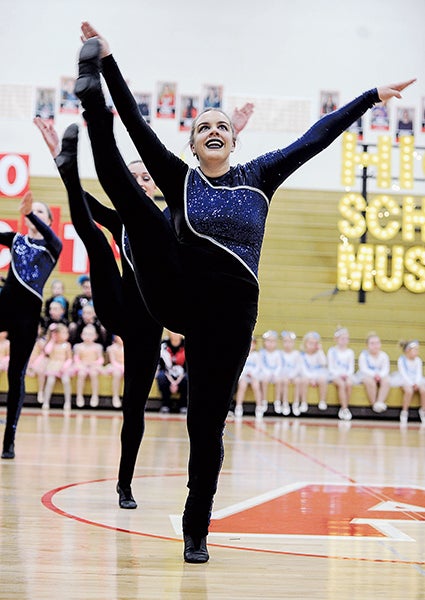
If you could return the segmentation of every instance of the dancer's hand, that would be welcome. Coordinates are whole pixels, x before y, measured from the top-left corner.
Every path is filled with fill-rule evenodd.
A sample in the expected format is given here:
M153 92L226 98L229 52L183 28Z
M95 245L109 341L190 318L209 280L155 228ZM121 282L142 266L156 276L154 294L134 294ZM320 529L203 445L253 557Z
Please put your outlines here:
M46 121L38 117L33 118L33 122L37 127L40 131L48 147L53 158L56 158L60 152L60 143L58 135L51 121Z
M231 121L236 135L238 135L244 128L248 122L254 110L254 103L246 103L241 109L235 108L232 115Z
M394 97L399 98L399 100L402 96L400 92L415 82L417 78L413 78L404 82L378 87L377 89L380 100L385 104L389 100Z
M20 205L19 209L21 214L25 216L26 216L32 212L33 196L33 195L31 191L27 191L20 203Z
M111 54L111 51L108 43L105 38L102 37L99 32L86 21L83 21L81 25L81 39L83 43L89 39L95 37L99 38L100 46L100 57L101 59Z

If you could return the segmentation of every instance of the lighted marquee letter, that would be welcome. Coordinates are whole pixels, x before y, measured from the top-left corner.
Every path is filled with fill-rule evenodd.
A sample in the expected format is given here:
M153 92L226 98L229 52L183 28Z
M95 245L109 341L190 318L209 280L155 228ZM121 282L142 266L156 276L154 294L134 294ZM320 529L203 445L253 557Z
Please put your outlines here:
M404 265L404 247L395 245L391 248L384 245L377 245L375 248L375 282L377 287L381 290L387 292L393 292L401 288L403 283ZM391 276L387 275L391 267Z
M362 195L353 192L343 196L339 203L339 213L345 218L338 221L338 228L340 233L348 238L359 238L366 230L366 221L362 213L366 208L366 202Z
M371 291L374 287L374 282L373 278L374 270L374 249L372 245L368 244L360 244L356 255L353 244L343 243L338 246L337 288L342 291L345 290L353 290L357 291L361 289L365 291Z
M425 243L425 198L422 198L422 207L417 209L414 197L410 196L406 196L403 200L402 236L403 241L407 241L410 242L415 240L415 229L421 229L421 240Z
M375 238L382 241L386 241L395 237L400 228L400 222L396 220L387 221L385 225L381 224L391 216L398 216L401 212L399 205L392 197L385 195L375 197L369 202L366 213L366 217L368 232L372 234Z
M401 136L399 140L400 158L400 168L399 183L401 188L406 189L413 189L414 183L414 136Z
M345 132L342 137L342 165L341 182L346 187L351 187L355 184L356 168L359 164L363 167L373 166L376 167L376 174L377 186L381 188L389 188L391 184L391 152L392 146L391 137L387 135L379 136L377 143L377 149L376 153L362 151L356 152L357 142L357 134L350 132Z
M404 286L410 291L416 293L421 293L425 292L425 248L420 246L415 246L407 249L405 256L405 266L409 273L404 275Z

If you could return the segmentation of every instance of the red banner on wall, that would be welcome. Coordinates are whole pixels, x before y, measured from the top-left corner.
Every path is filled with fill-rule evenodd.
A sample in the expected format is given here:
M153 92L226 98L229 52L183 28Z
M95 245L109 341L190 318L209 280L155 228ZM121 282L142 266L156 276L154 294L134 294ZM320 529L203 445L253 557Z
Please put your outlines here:
M23 154L9 153L7 154L0 154L0 197L21 197L29 190L29 154Z

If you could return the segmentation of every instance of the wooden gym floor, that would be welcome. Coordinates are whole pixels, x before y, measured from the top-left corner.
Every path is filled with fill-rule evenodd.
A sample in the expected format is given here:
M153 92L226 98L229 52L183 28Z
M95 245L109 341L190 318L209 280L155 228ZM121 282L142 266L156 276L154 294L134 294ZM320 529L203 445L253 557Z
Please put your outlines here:
M186 495L186 469L188 446L184 416L149 414L133 486L138 509L131 511L119 509L115 489L119 452L120 414L109 411L74 411L69 415L55 409L45 414L39 409L24 408L18 428L15 459L0 461L0 600L65 600L252 600L256 599L349 600L416 600L425 598L425 428L416 421L401 429L398 422L354 420L347 424L334 419L304 419L265 417L260 423L249 416L239 421L229 418L225 433L226 456L216 499L209 538L210 562L201 566L183 563L180 518ZM5 408L0 408L0 417L4 424Z

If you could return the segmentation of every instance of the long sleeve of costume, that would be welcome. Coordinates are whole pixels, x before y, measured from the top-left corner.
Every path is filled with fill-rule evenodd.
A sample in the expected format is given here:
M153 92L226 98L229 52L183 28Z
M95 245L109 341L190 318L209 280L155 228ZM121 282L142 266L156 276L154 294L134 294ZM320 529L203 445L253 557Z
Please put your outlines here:
M141 114L137 104L112 55L109 55L102 60L102 71L115 106L140 156L154 180L163 193L168 202L173 199L176 186L182 187L188 168L187 164L171 152L164 146L150 126L146 122Z
M48 250L52 255L56 261L58 259L62 249L62 242L56 235L51 228L40 219L32 212L26 216L37 229L44 239Z
M110 231L113 236L115 241L120 245L121 243L122 227L122 223L115 209L110 208L104 205L89 193L85 191L85 197L92 216L95 221Z
M0 232L0 245L3 245L8 247L11 248L15 234L15 232L11 231L13 232L7 231L9 232Z
M302 165L326 148L354 122L376 103L380 101L377 90L371 89L337 110L324 116L318 121L302 136L286 148L270 152L259 157L253 162L260 163L261 179L266 181L267 189L262 188L270 199L277 187Z

